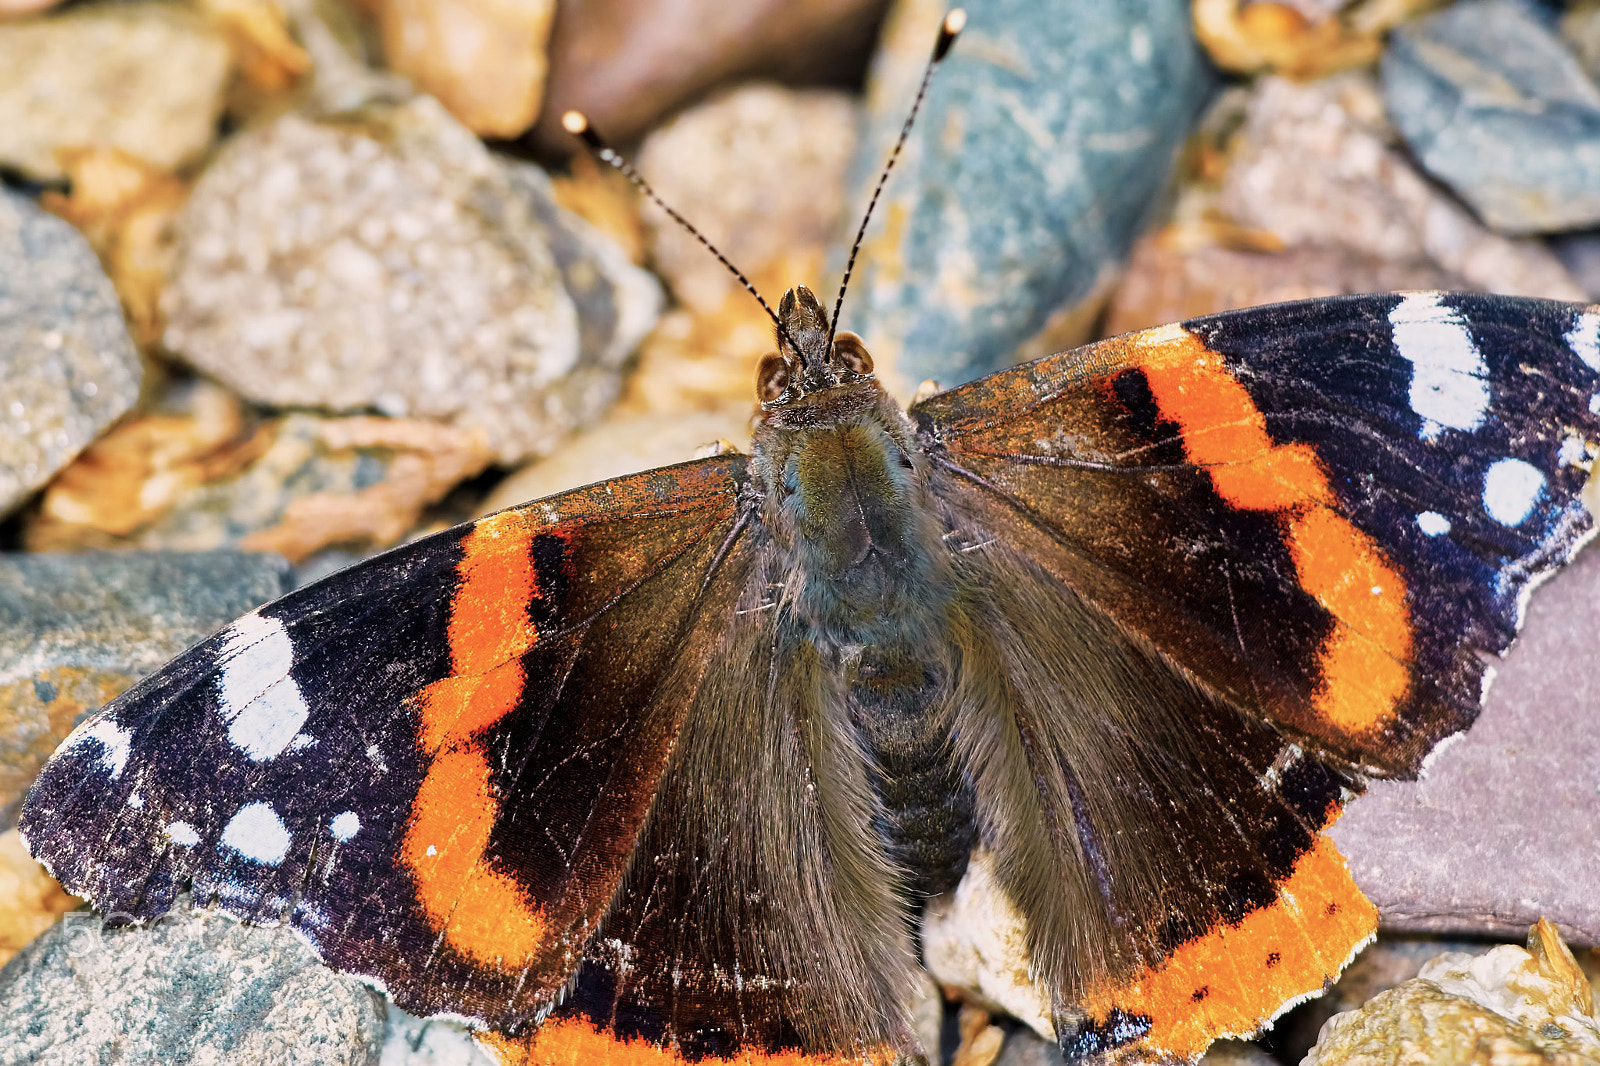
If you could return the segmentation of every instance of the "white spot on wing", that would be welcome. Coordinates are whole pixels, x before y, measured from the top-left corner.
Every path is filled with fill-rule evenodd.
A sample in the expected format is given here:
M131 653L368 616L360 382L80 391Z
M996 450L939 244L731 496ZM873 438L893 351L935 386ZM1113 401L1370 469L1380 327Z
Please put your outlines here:
M1545 477L1539 470L1523 460L1506 458L1497 461L1488 468L1484 480L1483 501L1486 512L1496 521L1507 526L1516 526L1525 520L1531 512L1545 486Z
M249 860L268 865L276 865L282 862L287 853L290 837L287 829L275 810L266 802L254 802L241 807L229 821L222 834L221 843Z
M222 672L219 682L220 712L229 723L228 740L256 762L276 757L289 746L310 713L295 681L288 675L293 663L293 645L282 623L252 612L231 625L220 659Z
M1408 293L1389 315L1395 347L1399 354L1414 365L1409 400L1412 409L1425 420L1419 436L1426 440L1436 437L1443 427L1470 430L1480 426L1488 409L1490 397L1486 366L1458 313L1440 304L1440 293Z
M330 825L330 830L334 838L341 842L349 841L359 831L361 824L359 817L355 812L347 810L334 817Z
M1567 436L1562 441L1559 449L1558 458L1559 465L1577 467L1581 466L1586 462L1588 457L1584 440L1577 436Z
M1600 414L1600 393L1592 394L1589 404L1589 409L1591 413Z
M133 792L128 796L127 805L134 810L139 810L143 808L145 802L141 793L137 792Z
M1565 339L1573 351L1587 366L1600 372L1600 316L1589 311L1578 315L1574 325L1565 335Z
M82 724L63 744L63 750L72 750L91 740L99 744L101 748L100 761L103 767L108 770L113 779L119 778L126 765L130 752L130 734L113 719L108 717Z
M1422 532L1430 537L1443 535L1448 533L1452 527L1448 518L1436 512L1430 511L1425 511L1417 514L1417 523Z
M166 836L173 842L185 847L193 847L199 844L200 838L195 828L183 821L173 821L165 827Z

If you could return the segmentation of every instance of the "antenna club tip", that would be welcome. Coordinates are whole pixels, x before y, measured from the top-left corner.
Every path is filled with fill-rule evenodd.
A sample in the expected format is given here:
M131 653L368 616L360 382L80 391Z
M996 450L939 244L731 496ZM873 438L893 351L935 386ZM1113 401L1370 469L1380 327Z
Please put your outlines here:
M941 30L945 36L952 38L958 35L964 30L967 20L967 14L964 8L953 8L946 16Z
M583 135L589 128L588 118L580 111L574 109L564 112L561 119L562 126L569 133L575 135Z

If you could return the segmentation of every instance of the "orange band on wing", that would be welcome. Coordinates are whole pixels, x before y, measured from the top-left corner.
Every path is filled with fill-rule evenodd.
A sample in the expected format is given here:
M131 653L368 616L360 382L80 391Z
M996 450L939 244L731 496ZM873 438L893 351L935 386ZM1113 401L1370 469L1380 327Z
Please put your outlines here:
M1219 496L1232 507L1281 514L1299 585L1327 609L1339 624L1323 645L1319 659L1321 683L1315 697L1315 709L1332 727L1350 735L1379 729L1396 711L1408 688L1412 635L1402 578L1373 539L1331 508L1337 500L1321 462L1308 444L1274 445L1262 414L1246 390L1227 369L1221 356L1180 326L1138 334L1128 349L1129 359L1142 370L1162 414L1179 424L1188 460L1206 469Z
M1085 1005L1093 1016L1105 1019L1113 1008L1150 1018L1151 1027L1139 1046L1180 1058L1197 1058L1213 1040L1223 1036L1250 1036L1288 1007L1324 989L1377 930L1377 911L1353 883L1343 858L1328 837L1319 836L1315 847L1300 857L1288 879L1279 885L1276 902L1179 947L1158 967L1142 972L1128 985L1088 999Z
M543 916L514 880L497 871L484 854L500 808L479 734L518 706L526 679L520 658L538 641L538 630L529 617L529 606L538 592L538 577L529 554L529 536L521 514L509 512L479 521L463 539L448 630L453 675L430 684L417 697L421 747L434 754L413 806L400 853L414 875L418 900L431 925L454 950L509 971L523 968L536 956L544 931Z
M595 1027L583 1018L569 1018L548 1022L534 1033L519 1039L488 1031L475 1034L478 1042L493 1054L502 1066L686 1066L690 1062L671 1049L658 1047L641 1038L623 1039ZM716 1058L693 1060L700 1062L730 1062L744 1066L888 1066L896 1057L892 1049L880 1048L853 1055L812 1055L793 1050L770 1053L751 1051L739 1052L730 1059Z

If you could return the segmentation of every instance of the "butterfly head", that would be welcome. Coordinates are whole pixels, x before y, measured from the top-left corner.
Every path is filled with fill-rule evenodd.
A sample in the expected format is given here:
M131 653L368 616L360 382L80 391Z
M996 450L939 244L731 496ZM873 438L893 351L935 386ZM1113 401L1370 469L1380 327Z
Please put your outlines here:
M779 305L776 330L778 349L762 358L757 375L757 394L764 407L770 408L794 402L811 393L852 384L872 378L873 362L861 339L851 332L831 333L828 314L811 291L803 285L786 291Z

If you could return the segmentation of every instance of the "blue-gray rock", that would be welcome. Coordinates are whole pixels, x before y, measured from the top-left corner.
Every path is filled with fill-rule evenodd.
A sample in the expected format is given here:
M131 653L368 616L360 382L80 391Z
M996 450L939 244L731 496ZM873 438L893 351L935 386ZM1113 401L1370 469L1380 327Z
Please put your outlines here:
M976 0L968 6L968 27L937 74L910 144L881 202L842 315L842 325L862 333L875 357L902 386L930 377L947 386L1084 339L1087 331L1070 327L1105 291L1136 236L1213 81L1191 32L1189 5L1176 0L1127 0L1090 4L1038 4L1022 0ZM870 85L869 115L854 169L857 200L862 205L907 112L945 4L906 0L892 16Z
M31 200L0 186L0 516L12 510L137 401L143 365L128 333L118 297L86 240L66 222L38 208Z
M150 925L111 927L90 910L72 911L0 969L0 1064L67 1066L96 1062L130 1066L185 1066L216 1063L247 1063L253 1066L370 1066L377 1063L384 1039L385 1007L382 997L355 979L322 966L314 952L288 929L247 926L217 914L183 906Z
M186 554L0 554L0 832L14 825L23 794L48 756L79 719L181 651L251 609L286 592L290 586L289 566L278 556L230 552Z
M1403 26L1394 33L1380 65L1385 103L1391 119L1423 166L1469 204L1491 228L1510 234L1546 233L1600 224L1600 90L1539 11L1512 0L1475 0Z

